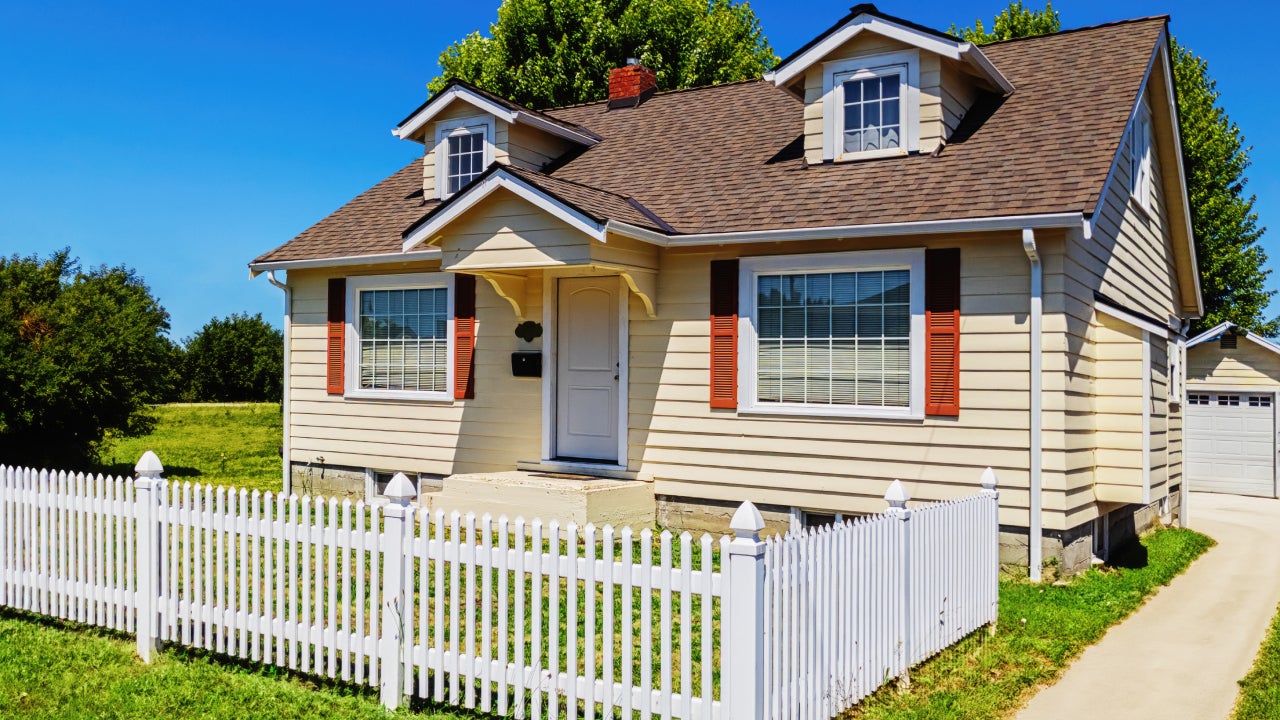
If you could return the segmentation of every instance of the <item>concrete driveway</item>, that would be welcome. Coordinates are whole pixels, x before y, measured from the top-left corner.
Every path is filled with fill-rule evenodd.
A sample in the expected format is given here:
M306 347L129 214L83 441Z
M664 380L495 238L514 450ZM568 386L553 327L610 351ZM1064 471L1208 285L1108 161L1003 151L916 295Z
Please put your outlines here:
M1039 692L1018 716L1019 720L1081 720L1085 718L1215 720L1228 717L1237 697L1237 683L1250 669L1280 600L1280 500L1226 495L1194 493L1189 506L1190 527L1214 538L1219 543L1124 622L1110 629L1099 643L1087 649L1067 670L1058 683Z

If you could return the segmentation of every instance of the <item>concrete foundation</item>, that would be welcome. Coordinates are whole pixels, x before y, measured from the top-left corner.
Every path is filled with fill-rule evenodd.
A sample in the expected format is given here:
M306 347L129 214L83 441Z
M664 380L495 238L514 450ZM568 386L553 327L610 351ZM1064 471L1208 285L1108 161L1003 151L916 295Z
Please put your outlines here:
M540 518L545 524L557 519L564 526L571 522L581 527L589 523L600 527L607 524L617 528L629 526L637 530L653 526L655 519L653 485L643 481L610 479L567 474L518 471L455 475L445 478L442 491L422 494L421 503L432 511L473 513L479 516L488 513L495 518L505 514L510 520L520 516L527 519Z
M364 499L365 493L366 473L364 468L314 464L293 462L291 466L292 492L298 496L309 495L342 499L349 498L353 500Z
M659 525L674 532L709 533L716 535L730 534L729 522L741 503L727 502L670 496L657 496L657 521ZM786 533L790 526L790 508L784 506L756 505L765 522L765 529L761 536Z

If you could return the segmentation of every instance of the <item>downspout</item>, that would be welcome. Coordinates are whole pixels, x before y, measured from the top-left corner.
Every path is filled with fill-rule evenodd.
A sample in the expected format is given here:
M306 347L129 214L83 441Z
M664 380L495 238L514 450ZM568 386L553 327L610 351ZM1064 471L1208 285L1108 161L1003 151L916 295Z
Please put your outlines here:
M283 344L282 424L283 428L282 447L282 492L287 496L292 493L291 460L290 397L291 375L291 291L287 284L276 279L274 269L266 272L268 281L284 292Z
M1022 232L1023 247L1030 263L1030 297L1029 316L1030 354L1030 410L1029 414L1030 446L1029 478L1030 482L1029 577L1034 582L1041 582L1042 556L1042 386L1042 313L1043 277L1041 260L1036 246L1034 228L1024 228Z

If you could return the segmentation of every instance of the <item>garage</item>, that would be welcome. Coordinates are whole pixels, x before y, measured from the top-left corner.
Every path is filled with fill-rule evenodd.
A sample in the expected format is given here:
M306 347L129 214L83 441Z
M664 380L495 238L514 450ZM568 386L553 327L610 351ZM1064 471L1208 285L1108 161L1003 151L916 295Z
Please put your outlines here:
M1280 401L1280 346L1230 323L1224 323L1187 342L1185 397L1183 409L1184 470L1193 491L1216 492L1277 498L1277 405Z
M1275 411L1273 394L1197 391L1188 390L1184 416L1185 420L1184 433L1186 450L1185 469L1194 490L1271 497L1275 497Z

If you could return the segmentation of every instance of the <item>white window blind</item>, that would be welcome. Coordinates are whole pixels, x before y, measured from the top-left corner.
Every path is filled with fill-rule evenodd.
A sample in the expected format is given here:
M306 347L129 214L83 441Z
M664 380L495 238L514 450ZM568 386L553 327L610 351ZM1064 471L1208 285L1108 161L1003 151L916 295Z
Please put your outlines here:
M433 288L369 290L359 291L359 388L374 389L443 392L447 390L448 294L446 287Z
M851 153L900 148L902 139L901 112L901 75L899 71L893 70L885 74L868 77L857 76L842 83L843 97L843 152Z

